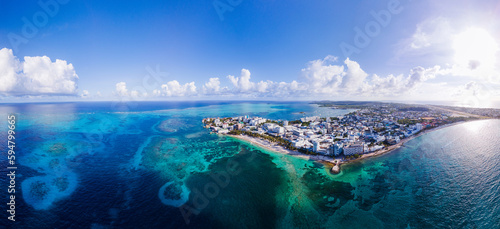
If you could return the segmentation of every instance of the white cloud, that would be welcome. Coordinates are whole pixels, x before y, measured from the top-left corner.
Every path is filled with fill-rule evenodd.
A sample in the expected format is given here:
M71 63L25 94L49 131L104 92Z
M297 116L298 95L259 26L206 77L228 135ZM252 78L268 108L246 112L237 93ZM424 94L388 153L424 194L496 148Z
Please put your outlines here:
M250 75L251 75L250 71L246 69L243 69L242 68L240 77L235 77L231 75L227 76L227 77L231 82L233 84L234 88L237 92L249 92L254 89L255 83L251 82L250 79L251 78Z
M120 82L115 85L115 90L114 94L123 97L130 97L136 99L140 97L147 97L149 93L145 92L141 92L137 90L132 90L130 91L127 87L126 83L124 82ZM98 92L98 96L100 96L100 92Z
M220 85L220 81L219 78L210 78L208 82L203 86L203 93L206 94L211 95L215 94L219 94L221 89Z
M134 90L135 91L131 91L130 96L133 97L139 97L139 92Z
M363 71L358 63L347 58L344 62L347 66L347 70L342 78L342 82L340 86L342 88L343 88L348 91L354 91L360 87L363 83L368 75L367 73Z
M124 82L121 82L117 83L115 87L116 89L115 88L115 93L119 96L128 96L128 90L126 86L126 83Z
M261 81L257 83L257 88L256 88L258 92L263 93L265 93L267 90L270 84L274 83L271 81L263 82L265 81Z
M83 90L81 94L80 93L80 97L85 98L89 97L89 95L90 95L88 90Z
M408 65L419 64L440 64L449 63L454 53L452 42L454 35L457 33L456 28L457 26L455 22L443 17L437 17L425 20L415 26L414 32L408 37L401 40L394 46L395 50L395 55L390 62L394 64L404 64Z
M177 80L173 80L171 81L170 81L165 84L161 85L161 89L160 94L164 96L191 96L196 95L197 91L196 92L196 87L194 82L187 83L183 85L181 85Z
M441 17L432 18L417 24L415 33L412 36L408 43L409 48L414 50L421 49L437 45L442 45L446 43L449 39L452 33L452 28L448 19Z
M48 56L25 57L22 63L15 57L10 49L4 48L0 50L0 93L7 95L21 96L30 95L76 95L78 86L77 87L78 76L75 71L73 65L58 59L53 63Z
M305 77L309 95L313 97L320 95L330 98L360 96L364 96L371 99L375 97L391 97L413 92L415 88L417 88L423 83L436 77L440 71L440 66L429 68L417 67L410 70L409 76L400 75L396 76L392 74L384 77L374 74L371 76L362 69L359 63L348 58L344 61L344 65L334 65L329 63L336 58L327 57L325 58L308 62L308 67L301 70Z
M329 63L335 62L338 58L329 55L323 59L314 60L309 62L307 68L302 69L302 73L306 80L309 87L310 92L322 94L323 93L332 93L332 91L337 89L341 82L342 78L345 74L344 70L344 66L340 65L332 65Z
M25 57L23 66L25 79L24 81L24 85L27 91L37 94L72 94L76 93L78 76L77 76L72 64L67 64L66 61L57 59L56 62L51 62L50 58L46 56L41 57Z
M223 89L224 95L239 97L262 98L272 98L289 97L293 95L298 96L297 92L306 92L307 86L303 83L299 83L295 80L290 83L282 82L276 82L269 80L256 82L252 82L250 75L251 75L250 71L246 69L242 69L240 77L235 77L231 75L227 76L230 82L234 87L230 89L224 87ZM305 94L300 95L304 96Z
M371 78L369 82L364 82L362 89L362 93L369 96L370 94L374 95L383 96L393 96L402 94L405 90L406 86L406 78L402 74L396 76L391 74L386 77L381 77L375 74Z
M425 69L425 68L419 66L414 68L410 70L410 74L408 78L408 83L407 81L406 87L409 89L413 88L421 83L426 81L430 79L434 79L439 71L440 70L440 66L435 66L432 68Z
M281 82L265 81L267 82L260 81L259 83L261 86L259 95L263 97L267 97L290 98L295 98L306 97L310 94L307 90L308 86L304 83L300 83L294 80L290 83L285 82Z
M22 66L17 58L13 55L12 50L4 48L0 50L0 93L6 93L14 91L22 68Z
M404 74L382 76L365 72L359 63L348 58L341 62L336 64L337 58L332 56L328 56L324 58L308 62L306 67L302 71L302 77L298 80L294 80L290 82L277 82L269 80L251 81L251 72L247 69L242 69L239 78L229 74L223 82L218 77L210 78L203 85L199 91L194 82L182 84L175 80L170 81L153 90L149 95L153 96L182 97L195 96L200 97L207 96L242 98L276 98L299 99L366 99L370 100L379 99L391 99L400 98L417 100L428 99L450 99L459 84L448 84L440 77L451 77L452 69L443 69L438 65L427 68L420 66L410 69ZM145 97L149 94L135 91L130 92L127 88L125 82L116 84L116 94L137 97Z

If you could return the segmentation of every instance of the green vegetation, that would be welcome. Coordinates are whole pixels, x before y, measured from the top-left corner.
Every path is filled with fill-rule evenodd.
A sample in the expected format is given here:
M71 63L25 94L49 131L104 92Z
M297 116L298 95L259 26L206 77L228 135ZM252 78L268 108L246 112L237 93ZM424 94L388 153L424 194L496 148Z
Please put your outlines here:
M408 125L414 125L414 124L423 122L423 120L421 119L410 119L404 118L406 119L400 119L397 121L399 124Z
M348 160L360 158L362 155L358 154L354 154L354 155L345 156L346 159Z
M297 148L292 145L292 143L280 137L277 137L265 134L260 134L247 131L237 130L233 130L228 133L228 134L233 135L246 135L252 137L264 139L271 142L275 143L288 149L291 150L297 151L304 154L313 155L319 155L310 150L302 148Z
M299 120L295 120L293 121L289 121L289 125L299 124L303 123Z
M274 120L267 119L265 123L271 123L278 124L278 122Z
M207 125L211 126L215 125L214 120L215 119L211 119L210 121L205 120L205 122L203 122Z

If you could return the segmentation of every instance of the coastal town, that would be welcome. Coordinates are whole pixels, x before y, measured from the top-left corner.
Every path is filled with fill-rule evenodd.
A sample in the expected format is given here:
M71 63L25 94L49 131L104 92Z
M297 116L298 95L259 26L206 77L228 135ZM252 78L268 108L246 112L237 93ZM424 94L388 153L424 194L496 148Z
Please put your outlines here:
M434 106L412 106L400 104L370 104L345 115L334 117L321 117L317 116L303 117L297 120L273 120L260 117L238 116L240 117L208 118L203 119L204 126L217 134L242 135L263 139L290 150L296 151L306 155L316 155L334 159L343 162L359 158L366 154L388 151L389 148L413 137L426 130L454 123L484 118L497 118L490 116L481 116ZM498 110L493 115L499 115ZM338 109L336 106L331 109Z

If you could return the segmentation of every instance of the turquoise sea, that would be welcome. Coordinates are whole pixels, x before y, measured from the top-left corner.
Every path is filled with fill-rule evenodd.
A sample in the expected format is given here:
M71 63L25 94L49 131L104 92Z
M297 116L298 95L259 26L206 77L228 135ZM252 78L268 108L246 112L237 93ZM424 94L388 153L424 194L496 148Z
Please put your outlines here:
M352 110L335 110L305 103L253 102L130 102L126 103L96 102L83 103L2 104L0 110L4 124L0 126L0 174L7 174L7 115L16 114L16 222L7 221L8 177L0 175L2 210L1 228L500 228L500 120L475 121L438 130L416 138L397 150L382 156L343 166L341 174L333 175L321 164L267 151L232 138L211 134L201 124L203 118L247 115L291 120L306 116L339 116Z

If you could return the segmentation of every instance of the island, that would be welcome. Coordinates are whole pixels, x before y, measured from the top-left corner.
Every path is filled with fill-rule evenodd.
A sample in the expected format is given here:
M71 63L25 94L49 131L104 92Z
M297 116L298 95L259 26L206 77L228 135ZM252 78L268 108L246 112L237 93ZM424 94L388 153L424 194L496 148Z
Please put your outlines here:
M365 158L384 154L400 147L406 142L424 133L455 124L480 119L500 118L500 109L468 108L448 106L406 104L374 102L335 102L321 101L314 104L335 109L356 109L355 111L342 116L332 117L321 117L317 116L303 117L297 120L273 120L260 117L239 116L235 117L210 117L202 120L204 127L215 133L231 136L273 151L320 162L330 165L332 173L340 173L340 164L356 161Z

